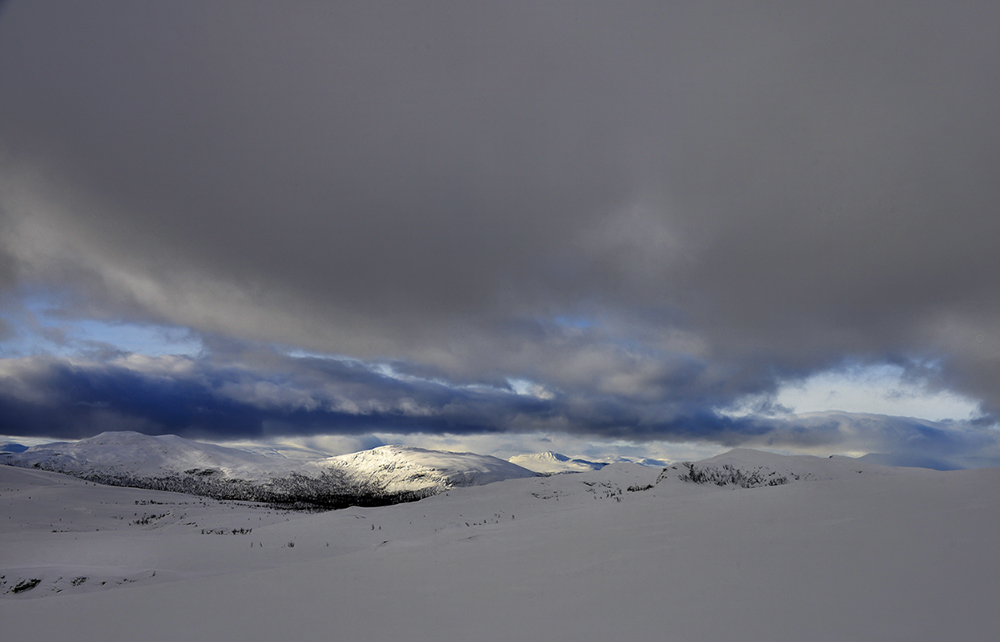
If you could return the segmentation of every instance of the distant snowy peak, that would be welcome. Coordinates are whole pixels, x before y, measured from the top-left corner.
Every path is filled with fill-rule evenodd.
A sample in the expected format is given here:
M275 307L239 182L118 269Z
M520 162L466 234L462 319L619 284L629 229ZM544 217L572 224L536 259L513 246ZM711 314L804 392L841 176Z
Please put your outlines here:
M533 470L494 457L475 454L435 451L412 447L390 445L356 453L334 457L310 464L317 467L339 467L361 482L380 485L390 492L434 490L438 492L457 486L481 485L513 478L535 477Z
M599 470L611 464L624 463L637 464L648 467L664 467L670 465L669 461L645 458L635 458L616 456L602 462L595 462L577 458L573 458L554 452L548 451L543 453L531 454L524 454L511 457L508 461L541 474L553 474Z
M538 473L553 474L572 472L582 472L602 469L608 463L592 462L580 459L570 458L564 455L548 451L543 453L518 455L510 458L509 462Z
M256 479L273 470L277 460L240 450L188 440L173 435L151 436L129 431L103 433L77 442L57 442L32 447L19 454L17 464L80 475L90 472L123 473L145 477L154 477L194 470L213 470L225 477L249 478Z
M627 463L636 464L647 467L664 467L673 463L669 460L664 460L648 458L642 458L626 457L616 456L618 457L609 458L608 464L619 463Z

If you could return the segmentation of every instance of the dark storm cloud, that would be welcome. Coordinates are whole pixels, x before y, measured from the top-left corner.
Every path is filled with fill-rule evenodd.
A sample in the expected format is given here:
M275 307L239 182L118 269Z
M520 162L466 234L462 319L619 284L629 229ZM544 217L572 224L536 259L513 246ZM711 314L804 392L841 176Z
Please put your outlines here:
M292 434L394 432L447 432L456 434L502 431L513 416L526 413L544 415L543 403L502 391L486 392L448 388L432 382L407 383L378 374L356 364L340 362L289 362L266 378L244 368L215 366L203 361L170 358L165 361L149 361L141 369L132 364L72 364L57 360L33 358L9 362L17 381L0 392L0 426L22 435L79 439L106 430L138 430L153 434L173 434L221 439L258 438Z
M497 385L521 376L559 394L533 411L609 436L706 435L726 444L773 431L772 424L722 419L713 411L747 394L771 394L782 381L852 362L901 364L939 385L982 400L987 413L1000 413L1000 305L998 223L1000 6L993 2L665 3L507 2L503 3L10 2L0 14L0 141L3 148L0 286L42 283L67 290L73 315L146 320L258 341L277 341L321 352L397 362L402 370L452 381ZM454 430L507 429L479 408ZM300 419L271 419L311 427L309 413ZM453 403L430 395L428 405Z

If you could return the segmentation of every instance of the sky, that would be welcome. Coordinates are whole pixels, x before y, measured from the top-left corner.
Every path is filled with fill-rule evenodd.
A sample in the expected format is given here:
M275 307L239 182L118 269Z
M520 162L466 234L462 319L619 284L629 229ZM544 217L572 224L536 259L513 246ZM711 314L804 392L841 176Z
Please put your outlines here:
M674 459L741 446L815 454L885 453L942 467L1000 466L1000 255L997 251L1000 153L1000 6L993 2L646 2L254 2L35 2L8 0L0 5L0 434L27 440L83 438L107 430L134 430L222 442L292 440L342 452L394 442L501 454L555 450L574 456L647 456Z

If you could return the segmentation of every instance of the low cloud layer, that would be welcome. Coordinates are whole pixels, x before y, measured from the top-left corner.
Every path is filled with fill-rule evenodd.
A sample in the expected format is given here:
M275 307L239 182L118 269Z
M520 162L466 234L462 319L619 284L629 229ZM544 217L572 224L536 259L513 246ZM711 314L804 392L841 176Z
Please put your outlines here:
M212 338L184 373L150 375L89 354L86 363L6 351L3 431L79 435L114 425L191 434L358 433L380 422L397 432L559 430L626 439L701 439L727 444L844 444L843 431L806 417L792 422L763 412L739 419L717 412L751 397L767 400L785 383L851 364L894 364L930 389L955 391L981 403L984 426L1000 413L1000 254L996 253L1000 91L996 2L964 2L960 9L929 2L740 5L546 2L381 4L216 2L132 3L101 1L68 5L11 1L0 10L0 342L39 332L26 325L31 301L42 298L69 324L90 320L164 326ZM276 346L340 358L305 365L225 346ZM979 448L948 427L926 449ZM920 435L920 424L894 419L881 428L856 428L850 450L898 420ZM552 397L512 394L511 381L528 381ZM315 406L291 399L323 388ZM396 377L376 374L372 364L392 364Z

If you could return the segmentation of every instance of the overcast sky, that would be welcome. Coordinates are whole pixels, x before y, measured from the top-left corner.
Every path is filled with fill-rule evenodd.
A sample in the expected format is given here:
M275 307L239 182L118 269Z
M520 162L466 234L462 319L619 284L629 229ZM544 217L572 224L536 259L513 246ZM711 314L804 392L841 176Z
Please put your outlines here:
M221 440L325 437L345 447L365 447L389 438L517 452L546 443L670 456L671 449L746 446L819 453L888 452L958 466L1000 464L997 424L1000 408L1000 120L1000 5L995 2L416 2L93 1L0 3L0 434L75 439L113 428Z

